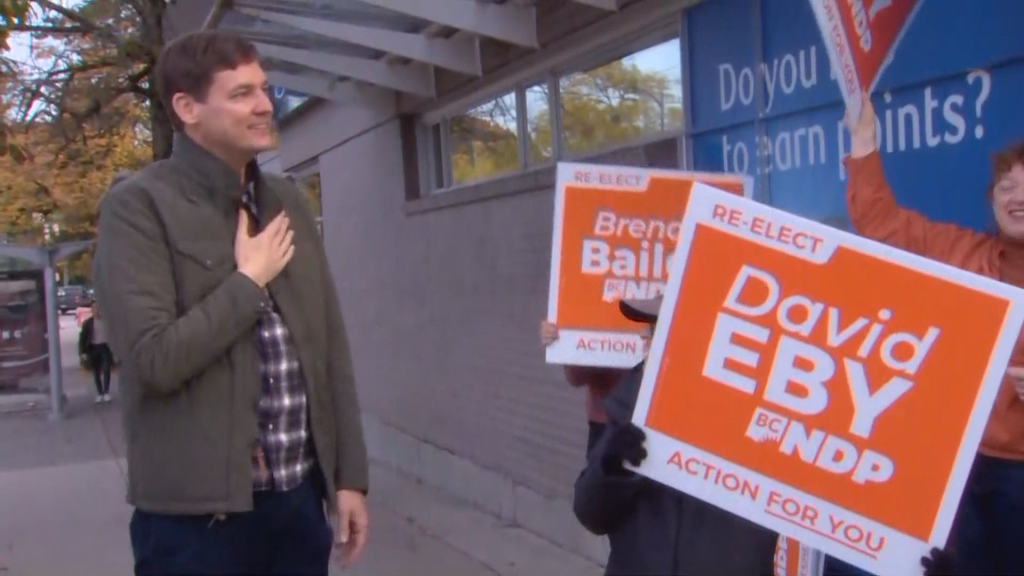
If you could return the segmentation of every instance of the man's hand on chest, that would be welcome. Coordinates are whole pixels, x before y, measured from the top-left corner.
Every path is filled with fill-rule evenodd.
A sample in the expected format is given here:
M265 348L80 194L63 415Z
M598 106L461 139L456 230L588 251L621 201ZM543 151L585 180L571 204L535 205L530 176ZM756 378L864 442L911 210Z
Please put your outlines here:
M279 213L266 227L263 231L253 234L252 229L252 217L247 209L240 207L234 248L236 264L239 271L251 279L260 287L264 287L282 271L294 255L294 232L291 228L289 219L284 212Z

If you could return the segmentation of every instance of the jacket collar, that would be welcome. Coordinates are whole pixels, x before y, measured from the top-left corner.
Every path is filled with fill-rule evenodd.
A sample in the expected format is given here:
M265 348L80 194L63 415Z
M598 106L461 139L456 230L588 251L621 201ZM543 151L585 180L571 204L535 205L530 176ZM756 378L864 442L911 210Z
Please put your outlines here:
M197 188L205 193L206 199L227 213L233 214L241 204L241 200L246 184L251 182L255 187L256 198L261 222L267 222L282 209L280 200L265 184L263 176L255 159L250 161L245 168L245 184L238 172L218 157L200 145L188 135L177 131L174 137L171 158L179 163L201 185Z

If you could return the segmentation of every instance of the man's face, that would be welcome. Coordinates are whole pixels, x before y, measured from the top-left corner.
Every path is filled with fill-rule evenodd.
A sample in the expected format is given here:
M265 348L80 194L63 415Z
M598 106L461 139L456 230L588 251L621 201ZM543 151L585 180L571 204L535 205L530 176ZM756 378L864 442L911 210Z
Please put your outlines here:
M175 95L175 110L185 125L205 144L224 154L246 161L260 152L274 148L274 143L271 128L272 123L273 107L267 93L267 80L263 70L258 61L215 73L206 98L202 103L184 94Z
M992 193L992 200L994 216L1001 232L1006 236L1015 240L1024 241L1024 165L1014 164L995 184Z

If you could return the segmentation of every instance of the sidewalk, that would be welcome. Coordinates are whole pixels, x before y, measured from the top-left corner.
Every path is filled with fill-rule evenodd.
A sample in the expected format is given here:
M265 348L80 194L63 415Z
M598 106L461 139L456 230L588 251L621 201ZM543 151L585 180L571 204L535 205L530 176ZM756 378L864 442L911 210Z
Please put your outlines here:
M0 414L0 576L42 576L65 574L88 576L126 576L132 574L132 561L127 532L131 509L125 502L124 450L117 404L93 405L91 384L79 369L65 366L65 387L69 400L67 418L62 422L48 423L45 413ZM333 565L332 573L362 576L376 575L529 576L544 575L597 576L601 568L552 544L375 464L371 469L372 487L369 499L371 526L369 547L361 563L347 571Z

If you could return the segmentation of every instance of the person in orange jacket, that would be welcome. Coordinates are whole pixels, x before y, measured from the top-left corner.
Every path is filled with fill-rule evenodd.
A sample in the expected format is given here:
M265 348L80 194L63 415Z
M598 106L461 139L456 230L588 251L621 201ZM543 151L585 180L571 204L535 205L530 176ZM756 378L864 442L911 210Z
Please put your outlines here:
M868 95L864 93L862 110L857 118L848 113L847 123L851 134L851 153L846 162L848 176L847 197L849 219L857 232L872 239L1024 289L1024 143L1011 146L994 155L992 179L987 191L997 229L994 233L981 233L952 224L935 222L897 202L886 180L877 144L876 115ZM955 559L957 574L1024 574L1024 466L1024 340L1018 339L1011 357L1010 365L995 401L951 531L948 547Z

